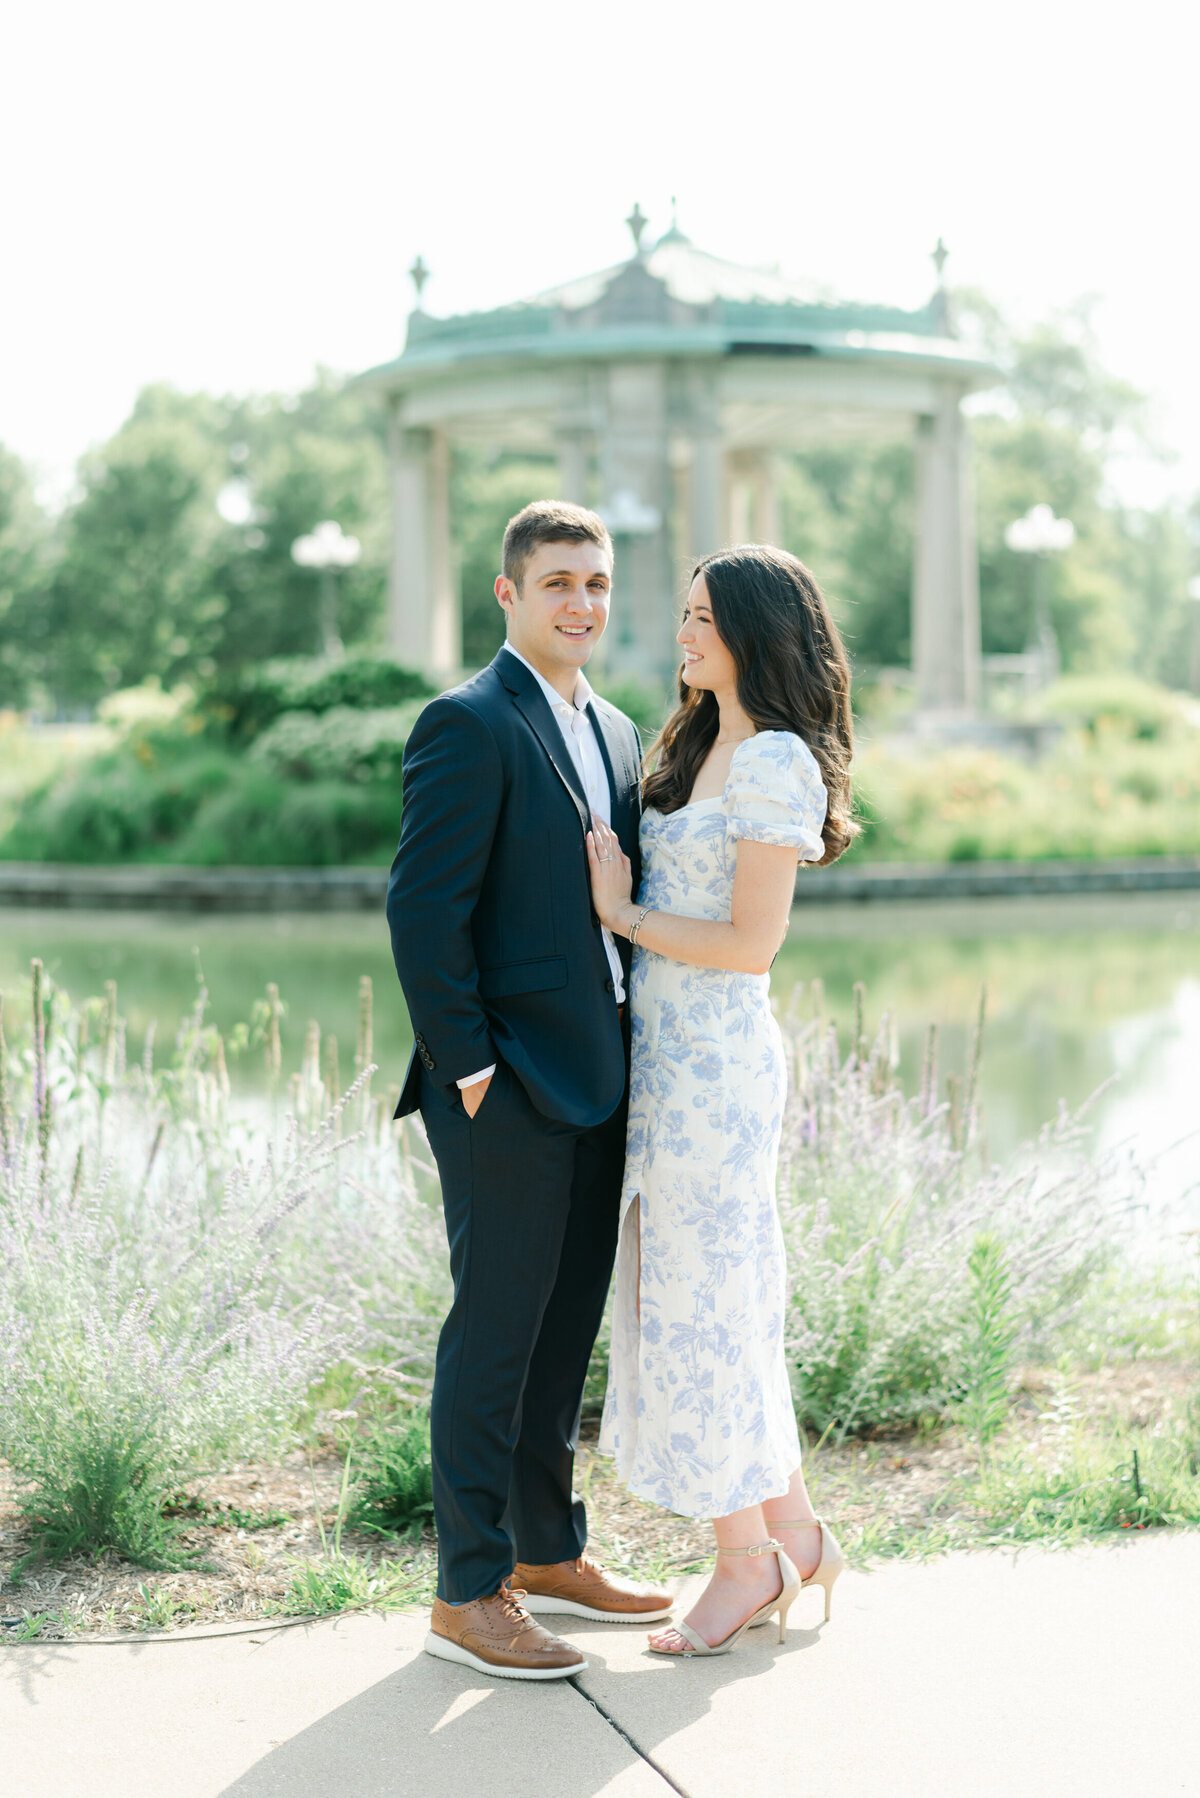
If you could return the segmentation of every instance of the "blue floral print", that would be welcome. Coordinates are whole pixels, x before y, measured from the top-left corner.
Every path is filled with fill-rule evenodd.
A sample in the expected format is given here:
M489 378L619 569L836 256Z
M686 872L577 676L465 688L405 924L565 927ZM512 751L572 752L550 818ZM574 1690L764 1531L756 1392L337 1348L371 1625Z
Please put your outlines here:
M783 1349L785 1265L775 1199L776 1167L785 1091L784 1046L770 1006L768 977L687 966L638 947L630 980L633 1037L629 1123L610 1366L600 1448L616 1457L618 1474L635 1493L685 1516L717 1517L782 1494L801 1457ZM680 915L728 921L739 839L793 847L804 862L822 859L826 793L814 758L802 739L786 731L764 731L736 746L724 794L665 815L648 808L641 826L642 905Z

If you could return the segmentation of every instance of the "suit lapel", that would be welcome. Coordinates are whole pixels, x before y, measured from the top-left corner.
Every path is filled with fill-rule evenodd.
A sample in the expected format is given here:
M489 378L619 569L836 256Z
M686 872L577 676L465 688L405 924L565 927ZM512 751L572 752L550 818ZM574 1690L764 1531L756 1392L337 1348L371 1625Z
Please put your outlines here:
M592 703L586 710L592 723L606 768L611 796L614 826L622 840L626 840L630 830L636 838L638 776L627 747L624 733L616 719L603 707Z
M585 834L591 827L590 809L574 763L566 747L561 731L540 687L523 663L503 647L493 660L492 667L539 740L549 760L571 798ZM606 769L613 809L613 823L623 841L633 840L635 847L639 817L640 774L619 719L602 706L592 703L587 709Z
M491 666L512 696L515 704L534 732L575 807L582 829L586 833L591 827L590 813L583 788L557 722L537 682L521 662L506 649L501 648Z

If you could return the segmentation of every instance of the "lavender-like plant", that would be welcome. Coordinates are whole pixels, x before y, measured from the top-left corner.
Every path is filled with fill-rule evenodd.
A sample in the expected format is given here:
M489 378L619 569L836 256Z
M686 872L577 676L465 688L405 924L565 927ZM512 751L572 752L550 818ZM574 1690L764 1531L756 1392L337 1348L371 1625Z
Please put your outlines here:
M339 1196L353 1167L354 1141L338 1142L338 1114L359 1099L360 1079L336 1108L306 1129L291 1119L280 1132L238 1126L228 1118L228 1085L219 1038L203 1027L204 995L181 1033L173 1066L155 1075L149 1061L128 1068L114 992L108 994L99 1043L89 1046L86 1009L72 1009L35 964L33 1029L21 1053L0 1045L0 1114L0 1452L20 1481L23 1507L44 1553L110 1546L151 1565L169 1554L161 1500L185 1477L232 1455L276 1453L292 1434L299 1405L312 1383L346 1351L356 1330L350 1306L328 1304L323 1273L314 1269L300 1297L293 1280L301 1209Z
M885 1017L870 1041L863 1026L860 988L849 1053L842 1055L818 985L807 1012L798 993L784 1022L792 1080L780 1158L779 1200L789 1262L790 1302L786 1330L798 1409L807 1424L838 1439L871 1427L909 1422L950 1411L968 1392L972 1320L969 1275L971 1250L986 1235L1003 1255L1014 1322L1013 1353L1043 1348L1113 1244L1116 1220L1139 1182L1139 1171L1115 1155L1097 1157L1088 1149L1086 1117L1064 1110L1007 1169L991 1165L984 1146L978 1091L983 1005L967 1078L937 1097L936 1034L932 1031L919 1093L906 1098L898 1079L891 1027Z

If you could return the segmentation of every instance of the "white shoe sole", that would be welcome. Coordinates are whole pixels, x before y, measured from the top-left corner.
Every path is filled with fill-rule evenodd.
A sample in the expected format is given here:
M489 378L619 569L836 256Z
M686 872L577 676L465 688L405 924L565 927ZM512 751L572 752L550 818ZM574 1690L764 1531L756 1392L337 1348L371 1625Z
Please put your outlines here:
M454 1642L431 1631L426 1636L424 1650L432 1656L462 1665L489 1676L522 1680L540 1681L570 1677L581 1673L588 1665L582 1657L578 1663L559 1667L541 1668L526 1668L499 1666L486 1661Z
M672 1607L644 1613L612 1612L557 1597L525 1593L520 1600L522 1607L532 1614L564 1614L591 1620L621 1624L636 1624L655 1623L671 1618Z

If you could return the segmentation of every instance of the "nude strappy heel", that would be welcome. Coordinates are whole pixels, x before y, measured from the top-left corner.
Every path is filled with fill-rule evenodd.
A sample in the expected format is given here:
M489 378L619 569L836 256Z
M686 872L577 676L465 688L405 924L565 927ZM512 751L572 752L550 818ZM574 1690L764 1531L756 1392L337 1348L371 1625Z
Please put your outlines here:
M812 1574L801 1582L801 1590L814 1586L823 1587L825 1600L824 1621L830 1620L832 1587L845 1566L844 1554L834 1534L822 1519L786 1520L774 1519L771 1523L775 1529L792 1530L810 1527L814 1522L819 1524L821 1533L821 1556L819 1564Z
M717 1655L731 1652L748 1629L766 1622L777 1612L779 1617L779 1642L785 1642L788 1610L802 1587L798 1571L779 1543L772 1539L763 1544L739 1549L717 1548L718 1555L760 1556L771 1552L776 1555L783 1584L780 1594L761 1607L719 1643L711 1646L685 1622L669 1626L690 1644L690 1652L683 1654L667 1649L656 1648L650 1643L650 1652L680 1658Z

